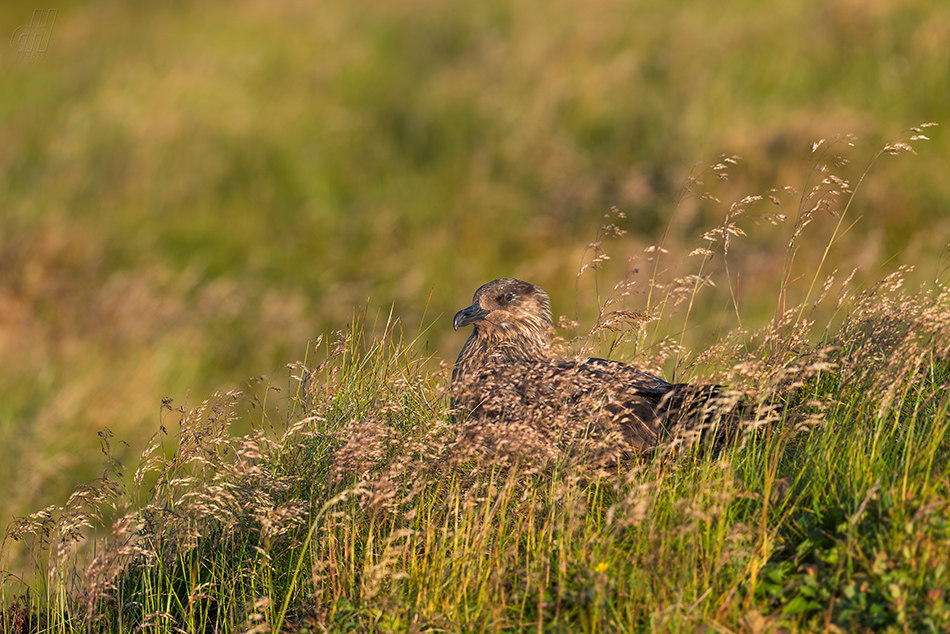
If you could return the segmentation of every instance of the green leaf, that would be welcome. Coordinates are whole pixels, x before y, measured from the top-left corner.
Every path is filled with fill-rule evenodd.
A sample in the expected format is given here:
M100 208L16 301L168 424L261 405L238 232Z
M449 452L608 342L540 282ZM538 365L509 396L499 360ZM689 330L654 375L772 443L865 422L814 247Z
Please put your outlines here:
M783 607L782 612L785 615L796 615L811 611L820 609L821 605L814 601L810 601L801 596L798 596L793 599Z

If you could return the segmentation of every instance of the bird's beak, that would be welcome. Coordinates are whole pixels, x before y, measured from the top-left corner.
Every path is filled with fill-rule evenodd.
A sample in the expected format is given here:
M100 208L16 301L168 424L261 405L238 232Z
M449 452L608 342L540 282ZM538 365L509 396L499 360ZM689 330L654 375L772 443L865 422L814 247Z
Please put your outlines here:
M454 330L458 330L461 327L466 326L478 321L491 312L490 310L482 309L477 301L470 306L456 313L454 317L453 324Z

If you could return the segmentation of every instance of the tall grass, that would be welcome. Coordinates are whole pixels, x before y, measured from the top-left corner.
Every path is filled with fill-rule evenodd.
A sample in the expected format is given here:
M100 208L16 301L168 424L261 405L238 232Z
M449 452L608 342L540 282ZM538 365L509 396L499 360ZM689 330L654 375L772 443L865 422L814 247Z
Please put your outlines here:
M0 359L0 532L11 518L66 499L74 487L100 471L97 431L106 426L137 449L114 444L115 455L130 463L157 422L161 399L238 388L242 379L296 358L310 336L345 324L354 305L395 303L405 323L414 325L457 309L459 292L505 274L530 280L549 291L556 311L590 327L601 309L588 275L581 279L575 315L574 275L583 246L594 239L599 212L615 204L626 216L615 224L628 233L606 243L612 256L599 271L604 295L625 273L629 254L647 271L645 246L660 245L675 255L658 261L678 279L699 270L684 254L705 245L700 236L723 217L704 191L728 202L789 184L804 192L801 173L813 137L852 131L871 149L909 121L947 119L950 109L950 58L943 52L950 32L950 4L925 0L750 3L746 0L657 2L510 0L317 3L207 0L201 3L60 2L45 59L21 60L7 43L0 50ZM867 217L838 241L825 267L876 278L874 267L914 263L908 284L928 278L948 228L950 144L940 141L928 150L928 160L894 162L868 179L850 218ZM743 324L752 329L774 315L781 257L770 226L743 225L750 238L728 258ZM699 351L731 332L735 324L718 322L727 301L707 286L695 298L689 321L677 314L678 346ZM670 214L689 163L726 151L744 156L725 182L712 175ZM23 0L0 2L0 30L6 42L42 6ZM442 318L426 332L428 349L453 358L459 337ZM795 264L814 262L827 243L804 240ZM718 257L705 268L724 290ZM673 354L661 369L670 377L682 356ZM786 301L793 307L802 300L794 284ZM782 210L794 218L794 205L781 193ZM808 228L820 231L831 219L819 216ZM614 352L632 360L641 352L630 347ZM637 296L620 309L644 310Z
M611 305L639 288L628 277L606 294L591 334L565 338L566 349L608 348L650 368L675 358L677 372L715 376L756 406L738 442L721 451L661 451L650 457L605 467L561 457L470 452L463 423L449 416L445 392L448 369L425 351L424 334L408 338L393 311L371 323L366 312L357 314L348 328L316 341L302 362L289 365L284 381L216 395L194 407L163 405L164 419L133 470L113 456L114 436L100 436L109 461L102 477L77 490L68 500L15 522L2 542L5 562L24 544L35 560L36 581L3 578L3 632L344 631L844 631L848 630L943 631L950 627L948 488L950 401L950 294L942 277L916 288L908 285L902 268L869 285L795 258L801 239L823 239L805 232L811 214L831 212L843 228L856 190L828 172L823 158L817 162L821 182L804 186L776 293L774 317L752 332L738 325L709 347L692 351L683 344L694 296L708 290L709 259L742 248L742 225L759 199L744 197L729 206L719 227L706 233L695 275L666 281L655 258L647 285L647 311L637 315ZM723 274L719 290L740 314L734 278ZM924 133L917 127L884 149L907 151ZM801 304L786 301L791 284L808 286ZM593 249L595 260L608 254L606 241ZM661 244L649 257L674 258ZM823 240L834 249L839 229ZM90 540L93 528L108 533Z

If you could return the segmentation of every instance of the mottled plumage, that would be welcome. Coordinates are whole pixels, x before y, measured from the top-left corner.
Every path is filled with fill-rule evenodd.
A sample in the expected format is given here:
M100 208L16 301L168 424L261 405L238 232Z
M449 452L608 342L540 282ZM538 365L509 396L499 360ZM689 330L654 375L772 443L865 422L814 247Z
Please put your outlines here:
M550 341L553 330L549 298L539 287L510 277L488 282L475 292L473 304L454 315L454 329L472 324L473 331L458 356L452 379L453 409L465 418L466 424L493 445L526 443L532 447L553 443L574 443L596 439L618 453L641 453L655 447L660 439L673 433L702 427L722 417L722 409L716 402L720 394L716 386L697 384L672 384L625 363L594 358L559 359L551 351Z

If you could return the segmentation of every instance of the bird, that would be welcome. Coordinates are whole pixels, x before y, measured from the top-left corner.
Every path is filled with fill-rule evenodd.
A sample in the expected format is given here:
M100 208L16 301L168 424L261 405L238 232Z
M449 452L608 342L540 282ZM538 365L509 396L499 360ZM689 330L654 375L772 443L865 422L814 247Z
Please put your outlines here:
M560 448L594 447L608 461L623 456L649 454L665 440L706 437L707 429L729 426L735 417L734 406L727 403L719 386L701 383L672 383L623 362L599 358L561 358L552 350L553 325L550 298L539 286L514 278L500 278L484 284L475 291L472 304L454 314L453 330L472 325L472 331L461 350L452 371L451 390L452 415L463 422L467 438L486 448L556 455Z

